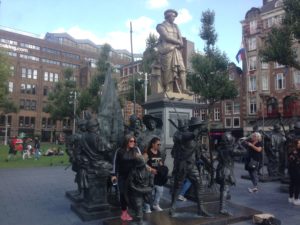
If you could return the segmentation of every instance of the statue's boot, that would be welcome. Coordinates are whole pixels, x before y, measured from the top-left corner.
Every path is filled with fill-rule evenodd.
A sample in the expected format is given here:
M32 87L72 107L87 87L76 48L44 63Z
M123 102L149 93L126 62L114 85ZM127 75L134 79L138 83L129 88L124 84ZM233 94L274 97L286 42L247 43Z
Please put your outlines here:
M213 215L206 211L206 210L203 205L203 201L202 200L198 200L198 210L197 214L200 216L207 217L213 217Z
M180 189L176 189L174 188L172 193L172 197L171 206L169 212L170 216L173 216L175 213L176 208L176 204L177 198L180 192Z
M226 208L228 208L225 206L227 206L226 202L227 204L226 198L227 200L228 191L228 187L227 187L222 191L221 189L220 194L220 208L219 213L223 215L229 216L233 216L232 215Z

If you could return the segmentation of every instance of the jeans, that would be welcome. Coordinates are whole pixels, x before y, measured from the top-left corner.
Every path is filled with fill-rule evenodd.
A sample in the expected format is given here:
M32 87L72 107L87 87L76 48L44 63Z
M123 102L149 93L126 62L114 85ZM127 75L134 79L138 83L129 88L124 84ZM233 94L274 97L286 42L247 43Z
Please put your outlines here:
M159 205L160 199L163 193L163 186L155 185L153 190L154 194L153 206L154 205Z
M155 185L152 192L152 196L153 200L152 205L155 206L159 205L160 199L163 193L163 186ZM144 204L144 208L147 212L147 210L150 210L150 204L146 203Z
M250 178L252 182L254 187L257 187L259 178L258 175L258 169L253 169L255 170L249 170L249 172Z
M191 182L189 179L185 179L184 183L181 190L180 195L184 196L185 195L187 191L190 187L192 183Z

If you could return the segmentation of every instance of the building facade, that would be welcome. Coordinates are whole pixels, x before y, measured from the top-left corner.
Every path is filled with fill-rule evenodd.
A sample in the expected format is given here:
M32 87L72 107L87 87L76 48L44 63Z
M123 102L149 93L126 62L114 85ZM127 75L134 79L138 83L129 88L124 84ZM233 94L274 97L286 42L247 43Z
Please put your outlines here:
M17 135L22 132L28 135L37 135L41 136L42 141L49 141L63 132L67 133L71 132L73 120L67 119L63 121L53 121L48 113L44 113L43 109L47 102L47 96L53 89L55 83L63 79L63 72L65 68L72 68L74 77L79 88L84 88L88 86L93 76L96 72L96 63L100 55L101 47L88 40L78 40L65 33L47 33L43 39L11 31L0 30L0 50L7 54L9 59L11 74L8 85L9 87L9 97L19 106L20 110L17 114L8 114L8 135ZM116 69L122 66L120 65L128 64L131 60L130 52L112 50L110 54L110 60ZM0 136L4 136L5 122L4 115L0 115Z
M283 0L263 0L261 8L252 8L246 13L245 18L242 22L242 33L246 59L243 62L243 67L246 85L243 102L246 104L243 107L245 114L244 126L246 131L250 131L253 125L257 125L264 128L266 127L271 128L275 123L279 123L279 115L282 115L284 125L287 126L295 122L300 114L300 103L298 98L300 89L300 71L293 68L281 65L275 62L266 63L262 61L259 54L259 50L263 48L265 39L272 27L280 25L284 16L283 4ZM299 45L295 41L294 45L299 57Z

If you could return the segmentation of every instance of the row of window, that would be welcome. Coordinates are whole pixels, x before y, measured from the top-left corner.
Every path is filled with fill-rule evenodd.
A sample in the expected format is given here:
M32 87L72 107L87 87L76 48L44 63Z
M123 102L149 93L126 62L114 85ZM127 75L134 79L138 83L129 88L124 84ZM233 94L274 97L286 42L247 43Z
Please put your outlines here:
M36 93L36 85L34 84L26 84L22 83L21 86L21 93L24 94L28 94L35 95Z
M36 100L24 99L20 99L20 109L31 111L36 111L37 103L37 101Z
M205 121L207 119L208 111L207 109L195 109L193 112L193 116L196 117L200 117L201 121ZM221 113L219 108L214 108L214 121L220 121L221 119Z
M275 90L281 90L286 89L286 75L283 73L278 73L274 78L275 86ZM261 77L261 88L264 92L265 91L269 90L269 80L267 75L266 74L262 74ZM249 91L257 91L257 80L256 76L251 76L253 75L249 76L249 85L248 87ZM293 74L293 80L292 80L294 88L299 89L300 89L300 71L295 71Z
M44 63L60 66L61 65L65 67L73 68L74 69L79 68L79 65L68 63L58 61L54 60L46 59L47 58L42 58L41 61ZM20 52L19 57L23 59L30 60L34 61L39 62L40 60L40 58L35 56L26 54L21 54ZM17 53L15 52L8 51L7 54L12 57L17 57ZM65 54L70 54L68 53L67 53Z
M22 67L21 70L21 77L24 78L32 79L36 80L38 76L38 70L36 69ZM59 81L59 77L58 73L56 73L45 71L44 74L44 81L57 82ZM13 75L15 74L14 70L14 66L12 66L10 67L11 73L11 75Z

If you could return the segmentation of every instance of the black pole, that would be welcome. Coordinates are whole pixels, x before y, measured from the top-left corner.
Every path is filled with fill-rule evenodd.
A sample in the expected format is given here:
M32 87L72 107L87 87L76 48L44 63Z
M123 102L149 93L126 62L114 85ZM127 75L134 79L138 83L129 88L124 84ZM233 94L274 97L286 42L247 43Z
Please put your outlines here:
M134 105L134 109L133 111L135 115L136 113L136 95L135 80L135 73L133 72L133 90L134 100L133 98ZM132 66L134 61L133 51L132 36L132 22L130 22L130 35L131 51L131 56Z

